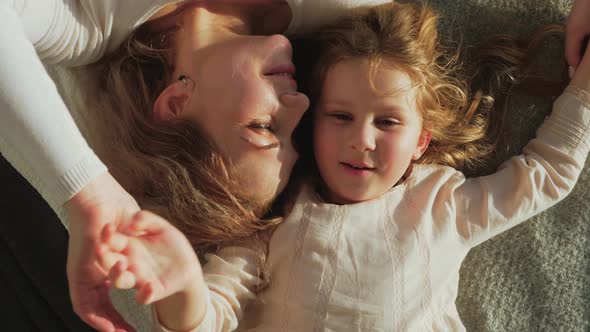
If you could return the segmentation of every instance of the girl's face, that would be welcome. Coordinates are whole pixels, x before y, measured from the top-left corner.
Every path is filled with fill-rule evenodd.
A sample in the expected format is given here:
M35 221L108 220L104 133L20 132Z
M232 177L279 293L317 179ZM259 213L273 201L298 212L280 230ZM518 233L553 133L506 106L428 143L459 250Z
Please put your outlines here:
M183 74L190 78L188 86L190 92L181 117L198 124L220 149L224 157L234 165L240 176L242 186L250 191L252 198L266 201L275 197L285 187L297 157L291 141L292 132L309 105L308 97L297 92L297 85L293 77L295 69L292 63L292 48L290 42L283 35L257 36L250 35L248 19L244 17L243 12L231 12L235 7L219 8L230 11L222 14L211 9L195 6L185 15L182 29L178 34L175 59L176 76Z
M314 152L320 174L325 184L327 197L331 202L344 204L369 200L378 197L394 186L401 178L409 167L411 161L419 158L428 146L430 136L422 130L422 118L416 103L416 91L409 76L404 72L392 67L380 66L373 79L375 90L370 85L368 61L362 59L341 61L330 69L323 84L322 94L314 114Z

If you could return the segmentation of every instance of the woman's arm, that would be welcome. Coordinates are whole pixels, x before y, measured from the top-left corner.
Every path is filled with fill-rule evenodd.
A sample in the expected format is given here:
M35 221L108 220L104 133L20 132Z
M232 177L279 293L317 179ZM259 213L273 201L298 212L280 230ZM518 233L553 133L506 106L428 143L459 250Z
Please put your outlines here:
M82 319L96 329L107 331L117 328L131 330L109 303L106 284L106 271L98 268L95 246L99 239L100 231L105 224L122 222L139 211L138 203L107 173L104 165L87 145L41 61L70 65L87 63L97 59L115 40L111 33L116 27L121 37L125 31L122 26L114 26L112 17L116 16L123 21L128 18L123 15L115 16L114 10L120 6L120 1L54 0L0 0L0 43L1 47L0 56L0 152L32 185L43 197L66 225L69 223L70 237L67 268L69 288L74 310ZM16 220L5 220L2 222L19 222Z
M49 31L54 24L46 18L39 21L51 25L34 29L24 24L32 24L32 18L23 17L10 2L3 1L0 5L0 19L4 28L0 29L0 45L3 45L0 54L0 151L5 157L35 188L58 214L63 219L62 205L71 198L95 177L106 172L106 168L88 146L74 122L55 85L44 68L29 37L35 38L41 36L44 27Z

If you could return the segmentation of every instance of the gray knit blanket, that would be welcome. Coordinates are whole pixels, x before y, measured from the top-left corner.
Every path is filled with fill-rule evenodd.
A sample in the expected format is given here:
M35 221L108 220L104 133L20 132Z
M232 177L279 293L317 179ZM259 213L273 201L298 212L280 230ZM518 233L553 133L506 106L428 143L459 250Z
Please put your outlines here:
M574 190L565 200L537 216L473 249L462 265L457 305L462 320L468 331L590 331L590 162L587 163ZM540 25L548 23L564 23L571 7L571 1L549 0L457 0L453 1L429 0L430 5L438 9L441 15L441 29L443 33L462 33L464 45L472 45L498 33L507 33L519 36L525 36ZM534 98L515 94L509 107L513 134L512 139L517 150L535 135L536 129L551 110L553 98ZM549 42L537 55L541 70L547 73L555 73L563 64L563 40L556 39Z

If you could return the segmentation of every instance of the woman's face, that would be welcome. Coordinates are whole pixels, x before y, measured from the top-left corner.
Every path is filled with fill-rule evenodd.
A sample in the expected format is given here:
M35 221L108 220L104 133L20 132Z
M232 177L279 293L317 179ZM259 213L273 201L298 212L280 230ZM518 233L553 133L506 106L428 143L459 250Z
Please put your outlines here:
M292 49L288 40L281 35L263 36L253 36L241 33L235 25L228 27L223 26L192 38L200 38L177 48L185 57L177 57L176 73L187 75L191 80L189 86L194 87L187 103L187 110L183 112L183 116L199 125L220 149L222 153L237 170L244 187L250 190L253 198L269 200L273 198L284 189L297 157L291 139L294 129L309 105L308 97L297 92L297 86L293 78L295 69L292 63Z

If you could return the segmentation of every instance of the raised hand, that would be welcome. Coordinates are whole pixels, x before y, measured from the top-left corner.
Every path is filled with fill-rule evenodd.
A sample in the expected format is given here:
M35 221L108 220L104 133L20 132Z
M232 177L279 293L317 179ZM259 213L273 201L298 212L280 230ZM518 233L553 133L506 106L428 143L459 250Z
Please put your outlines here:
M565 53L568 64L574 69L579 65L586 46L585 42L590 34L590 0L575 0L567 21L566 34L566 48Z
M163 325L174 330L185 330L196 326L204 315L208 299L206 286L203 279L200 263L190 243L181 232L165 220L147 211L142 211L134 216L131 222L116 226L111 224L105 226L101 235L100 257L103 267L110 267L109 276L111 286L123 289L134 288L138 290L136 297L137 303L148 304L156 302L156 310Z
M585 52L583 57L576 68L570 84L575 86L583 90L590 92L590 44L586 45Z

